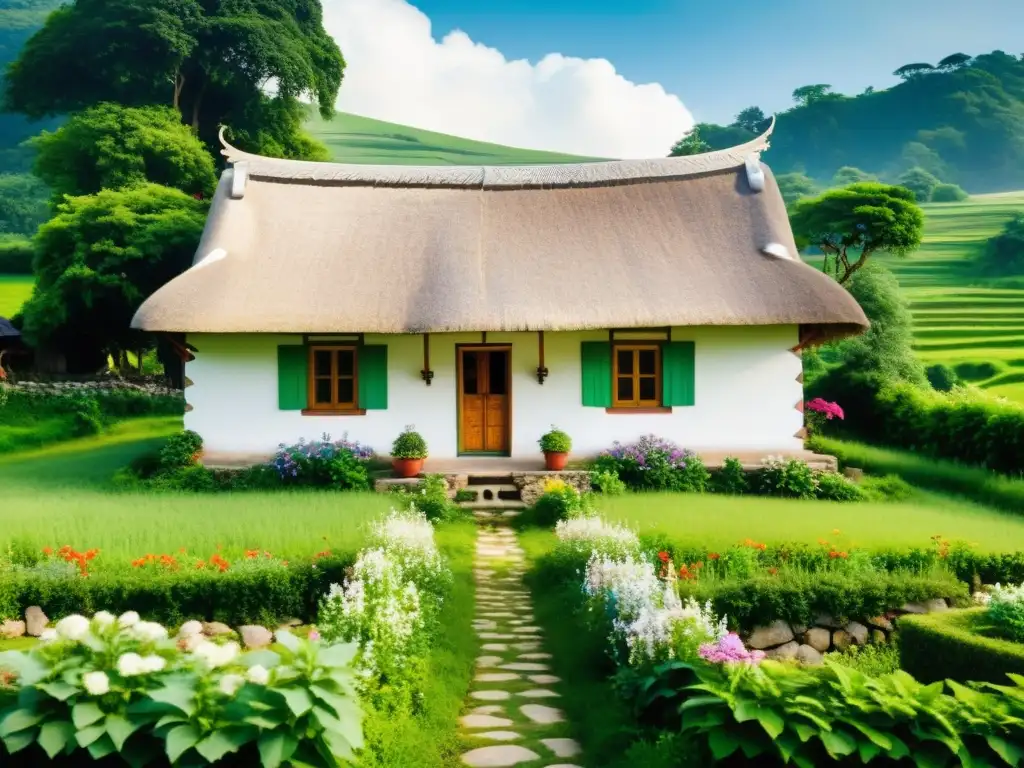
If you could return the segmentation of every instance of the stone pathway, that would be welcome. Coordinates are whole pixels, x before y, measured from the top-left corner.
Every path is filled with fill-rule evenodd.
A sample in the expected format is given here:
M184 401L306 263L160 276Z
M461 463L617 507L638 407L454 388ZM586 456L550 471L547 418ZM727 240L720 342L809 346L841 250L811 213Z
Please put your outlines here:
M473 626L482 643L466 714L460 719L462 736L466 749L461 761L472 768L581 768L574 760L582 753L579 744L571 738L564 713L558 706L560 679L552 674L548 662L552 656L543 650L542 630L534 624L530 595L522 580L524 570L523 553L512 530L507 527L481 527L477 543L474 566L477 611Z

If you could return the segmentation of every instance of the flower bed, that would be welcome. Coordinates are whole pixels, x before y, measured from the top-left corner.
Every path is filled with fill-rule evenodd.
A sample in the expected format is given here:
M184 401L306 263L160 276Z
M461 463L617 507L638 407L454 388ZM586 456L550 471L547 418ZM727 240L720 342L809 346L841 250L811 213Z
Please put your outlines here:
M360 706L355 694L352 661L357 650L354 644L326 646L279 631L275 649L242 654L236 642L217 644L200 636L198 622L188 622L174 638L162 625L140 620L137 613L114 615L100 611L91 621L79 615L66 616L32 651L0 653L0 761L6 766L79 765L117 755L130 765L201 765L277 766L288 760L325 768L352 757L363 744Z

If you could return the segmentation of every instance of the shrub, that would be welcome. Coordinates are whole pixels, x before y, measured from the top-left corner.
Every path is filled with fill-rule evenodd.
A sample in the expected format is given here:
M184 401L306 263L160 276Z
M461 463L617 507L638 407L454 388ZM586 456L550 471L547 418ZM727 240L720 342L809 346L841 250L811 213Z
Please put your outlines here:
M609 470L593 471L590 474L592 487L603 495L611 496L624 494L627 489L626 484L621 480L616 472Z
M93 398L80 397L75 398L71 424L72 436L79 437L97 434L103 429L103 415L100 410L99 403Z
M916 489L896 474L888 474L883 477L865 476L860 483L860 488L869 500L898 502L908 500L914 493Z
M392 447L392 457L396 459L425 459L428 454L428 450L426 442L422 436L417 432L415 432L413 426L409 425L403 431L394 441Z
M816 498L824 500L841 502L864 501L868 495L857 485L837 472L822 472L817 474L815 478L817 483L815 491Z
M6 240L0 241L0 274L32 275L32 268L33 248L31 242L27 240Z
M421 486L412 492L397 491L406 503L423 512L428 520L435 521L452 521L465 515L462 509L449 498L448 484L443 475L437 474L430 474L425 477Z
M763 465L758 474L758 487L760 492L765 495L807 499L815 497L817 483L813 472L807 463L796 459L784 460L778 458L770 457L763 461Z
M722 467L712 475L711 488L716 493L735 495L741 495L750 489L744 468L740 460L734 457L727 457L723 462Z
M362 746L362 715L354 690L353 645L326 646L279 631L274 650L240 655L238 643L216 644L203 638L197 622L189 622L175 639L161 625L140 621L137 613L126 613L119 618L100 612L91 621L79 615L64 617L51 636L33 650L0 653L0 667L14 673L13 681L5 686L0 675L0 732L5 750L0 750L3 765L87 764L115 754L132 765L279 765L282 753L311 766L335 766Z
M968 199L969 195L958 185L945 183L940 183L934 187L931 198L931 202L936 203L958 202Z
M1024 749L1024 681L1019 680L1007 686L980 686L970 689L925 686L902 671L874 678L837 664L814 669L774 662L693 666L700 683L688 687L692 695L683 703L682 733L692 736L707 762L733 761L738 764L791 762L801 765L874 761L886 764L908 759L920 765L969 764L1013 764Z
M551 430L543 435L538 441L542 452L547 453L567 453L571 451L572 443L571 437L567 433L552 426Z
M1008 639L1024 644L1024 585L1003 587L997 584L991 593L991 597L988 607L988 618L1002 635Z
M984 681L994 683L1008 683L1007 674L1024 675L1024 645L998 637L996 628L984 608L904 616L899 621L901 667L925 683L949 679L960 681Z
M964 379L970 381L980 381L994 377L1000 372L996 365L990 362L963 362L956 365L954 369L955 373L960 379Z
M1024 215L1018 214L1005 224L1001 232L988 240L985 248L979 256L980 265L984 272L991 275L1006 276L1014 276L1024 274ZM988 378L996 373L991 374L980 378Z
M345 438L332 442L328 434L324 434L321 439L308 442L301 440L297 444L289 446L281 445L270 464L277 472L282 483L287 486L328 486L341 490L367 490L370 486L367 464L374 456L373 450Z
M886 644L877 643L864 646L851 646L844 651L838 651L827 653L824 658L828 662L857 670L867 676L878 676L891 674L900 670L900 659L898 645L898 636L894 634L892 643Z
M201 436L190 430L186 430L180 433L171 436L160 451L159 460L159 467L164 470L173 470L190 466L196 464L197 456L202 448L203 442Z
M594 462L592 469L597 472L612 471L632 490L684 490L684 485L698 483L702 474L698 468L695 476L686 476L683 472L689 462L697 458L692 452L684 450L672 442L649 434L633 444L622 445L616 441L611 449L600 454Z
M951 390L959 383L959 379L953 369L944 364L936 364L926 368L926 375L929 383L933 389L943 392L947 392Z
M902 173L897 180L898 184L907 188L914 192L915 197L918 202L926 202L930 200L935 187L942 182L939 178L923 168L915 166Z
M554 526L558 521L583 516L589 508L589 500L579 493L576 488L560 480L550 480L545 483L544 492L534 504L529 514L529 521L539 526Z
M845 420L844 410L837 403L828 401L819 397L811 400L805 404L805 417L811 434L821 433L826 422L834 419Z

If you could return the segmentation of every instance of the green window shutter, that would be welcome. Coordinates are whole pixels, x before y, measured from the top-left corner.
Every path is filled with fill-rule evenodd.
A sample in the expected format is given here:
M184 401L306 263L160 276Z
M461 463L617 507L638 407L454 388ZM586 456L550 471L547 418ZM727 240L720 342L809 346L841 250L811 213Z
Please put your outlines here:
M611 347L610 343L606 341L582 342L581 349L582 389L582 406L612 407L612 370Z
M666 342L663 347L662 373L663 377L663 405L668 406L691 406L695 404L695 343L690 341L680 341L678 342Z
M308 352L306 346L296 345L280 345L278 349L279 410L301 410L307 407L308 395L307 367L308 363Z
M388 405L387 351L387 345L369 345L359 347L358 354L358 404L360 408L368 410L387 409Z

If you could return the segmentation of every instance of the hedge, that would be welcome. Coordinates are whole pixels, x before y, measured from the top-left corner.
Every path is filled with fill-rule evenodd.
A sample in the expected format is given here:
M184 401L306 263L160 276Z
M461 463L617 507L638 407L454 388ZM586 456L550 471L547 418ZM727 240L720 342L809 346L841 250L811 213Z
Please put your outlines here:
M1024 644L1017 643L991 636L992 624L987 620L985 608L921 615L907 615L898 620L900 639L899 647L902 668L923 682L928 683L946 679L961 681L978 681L1008 684L1007 673L1024 674Z
M133 572L95 573L86 578L73 577L49 578L32 572L10 573L0 578L0 618L20 618L29 606L40 606L52 621L74 613L90 615L102 609L116 613L134 610L148 620L174 626L191 619L223 622L231 626L250 624L272 625L293 617L306 622L315 620L318 601L333 583L342 583L346 569L355 561L354 553L283 567L249 567L244 561L225 572L205 569L146 573Z
M0 242L0 274L32 275L33 246L29 240L5 240Z

